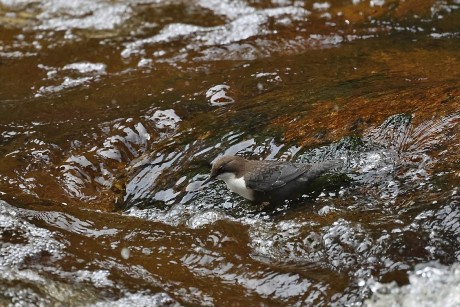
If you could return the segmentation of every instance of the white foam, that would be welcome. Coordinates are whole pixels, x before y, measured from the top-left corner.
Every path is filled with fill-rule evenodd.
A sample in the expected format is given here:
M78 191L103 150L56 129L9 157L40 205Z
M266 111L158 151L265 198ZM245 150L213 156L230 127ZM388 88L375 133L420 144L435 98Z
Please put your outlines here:
M120 25L131 16L131 9L128 4L116 3L108 3L103 1L83 0L76 1L60 0L48 0L41 3L42 13L36 17L42 22L38 27L40 29L65 30L70 29L83 29L110 30L115 28Z
M73 63L65 65L62 69L65 70L75 70L83 74L91 73L106 74L106 64L100 63L80 62L78 63Z
M221 85L217 85L212 87L206 91L206 98L208 98L211 105L214 106L221 106L233 103L235 102L235 100L227 95L227 91L230 87L228 85L222 84Z
M365 301L365 306L370 307L396 306L405 307L418 307L423 306L438 307L449 307L460 306L460 263L455 263L451 266L445 266L435 262L424 264L420 264L416 265L414 271L409 273L409 284L400 287L394 282L384 284L372 281L369 282L369 286L373 293L372 297Z
M283 20L282 23L287 22L281 17L286 16L290 19L295 20L304 20L310 13L306 10L302 8L291 6L274 8L259 10L246 6L242 2L214 1L210 2L202 1L198 4L212 10L217 14L226 16L229 20L227 24L211 27L204 27L188 24L178 23L168 24L156 35L127 44L125 48L121 53L122 57L128 57L135 54L146 54L142 47L162 42L169 42L177 40L190 39L192 42L187 45L186 49L195 49L201 46L206 46L227 45L256 36L266 35L273 33L265 25L268 21L270 17L276 17L277 20Z
M173 109L168 109L166 110L158 110L154 112L154 114L148 118L154 122L155 122L155 126L160 129L175 129L180 121L182 121L180 117L177 115Z

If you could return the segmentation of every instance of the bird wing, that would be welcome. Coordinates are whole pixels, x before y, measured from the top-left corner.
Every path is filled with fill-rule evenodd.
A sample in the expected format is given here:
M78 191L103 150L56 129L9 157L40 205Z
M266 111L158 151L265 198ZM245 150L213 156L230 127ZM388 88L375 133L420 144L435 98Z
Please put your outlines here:
M244 178L246 183L246 186L254 190L264 192L279 188L298 178L301 181L306 183L332 168L339 165L343 162L339 160L331 160L318 163L308 164L284 162L269 162L261 164L258 172L253 172Z
M254 172L249 174L245 179L246 185L247 187L257 191L267 191L275 189L283 186L307 172L312 166L308 164L298 164L282 162L278 163L270 162L268 163L264 163L259 166L258 172Z

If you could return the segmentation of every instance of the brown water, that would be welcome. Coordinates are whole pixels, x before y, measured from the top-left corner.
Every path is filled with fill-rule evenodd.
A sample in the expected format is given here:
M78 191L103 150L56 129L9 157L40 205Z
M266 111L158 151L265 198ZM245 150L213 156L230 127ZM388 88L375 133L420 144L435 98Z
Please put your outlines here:
M458 207L460 91L460 3L456 1L341 1L319 2L285 1L77 1L49 0L40 2L0 0L0 199L0 305L269 305L360 305L377 301L375 282L415 283L422 264L433 260L438 271L454 272L454 263L460 261L460 211ZM209 172L209 163L224 153L254 158L306 162L340 158L347 162L298 200L270 211L254 213L255 207L218 183L198 189ZM421 293L427 293L438 285L427 283Z

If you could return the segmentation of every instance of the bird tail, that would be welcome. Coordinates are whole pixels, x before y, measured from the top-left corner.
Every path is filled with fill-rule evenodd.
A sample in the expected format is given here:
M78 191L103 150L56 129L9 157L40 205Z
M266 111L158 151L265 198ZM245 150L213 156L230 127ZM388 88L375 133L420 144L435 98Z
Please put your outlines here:
M321 162L314 163L312 164L310 169L305 174L305 175L301 177L306 181L309 181L316 178L332 169L338 168L344 165L344 161L339 159L335 159L333 160L329 160Z

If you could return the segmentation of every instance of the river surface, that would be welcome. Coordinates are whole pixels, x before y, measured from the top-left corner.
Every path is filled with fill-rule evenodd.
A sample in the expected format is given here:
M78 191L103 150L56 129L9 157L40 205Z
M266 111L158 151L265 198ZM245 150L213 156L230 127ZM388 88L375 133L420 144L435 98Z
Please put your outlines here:
M327 306L458 306L460 302L460 190L460 0L351 0L347 1L241 0L113 0L0 0L0 305L9 306ZM221 181L200 187L210 171L210 163L223 154L234 154L253 159L308 162L342 159L345 164L322 177L303 196L280 207L263 210L229 191Z

